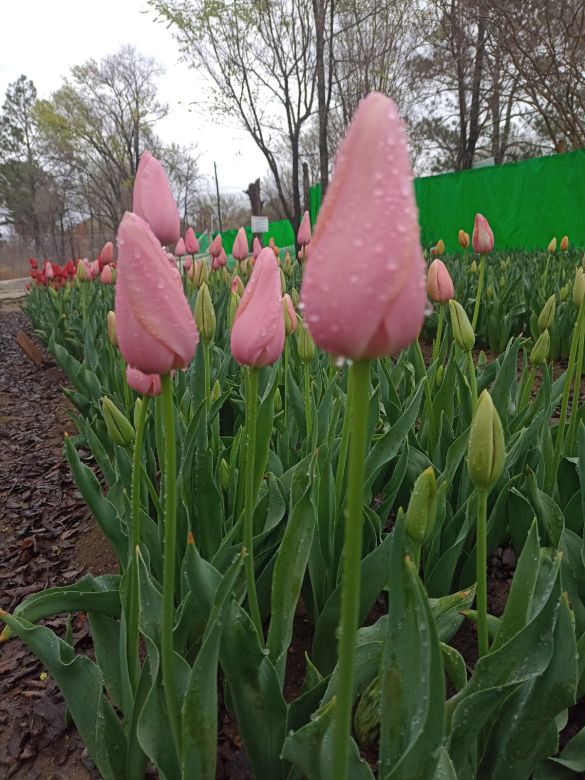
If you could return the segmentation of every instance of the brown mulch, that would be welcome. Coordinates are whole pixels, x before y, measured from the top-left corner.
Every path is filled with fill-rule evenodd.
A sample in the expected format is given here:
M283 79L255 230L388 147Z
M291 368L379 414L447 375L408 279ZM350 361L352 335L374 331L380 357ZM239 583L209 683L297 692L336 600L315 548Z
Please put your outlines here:
M66 379L45 352L43 365L38 368L22 353L15 340L17 330L22 329L31 334L30 323L15 305L3 304L0 310L0 520L0 608L10 611L28 595L48 587L73 583L90 568L96 574L116 571L115 558L99 533L87 508L77 491L61 454L64 431L74 433L74 427L67 415L67 404L59 389ZM98 776L74 728L66 723L65 707L56 685L44 672L43 665L15 638L0 645L0 778L87 780ZM73 617L73 640L79 651L89 647L87 620L83 614ZM63 636L65 616L44 622ZM83 547L83 561L77 552Z

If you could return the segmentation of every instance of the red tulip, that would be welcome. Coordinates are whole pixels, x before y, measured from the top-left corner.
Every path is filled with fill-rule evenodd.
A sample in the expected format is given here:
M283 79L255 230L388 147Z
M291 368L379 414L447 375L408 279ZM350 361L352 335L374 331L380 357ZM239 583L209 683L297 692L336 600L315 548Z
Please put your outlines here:
M176 242L180 235L180 219L177 207L164 170L160 162L146 150L141 157L135 179L133 194L133 211L147 222L158 239L164 245Z
M199 243L192 228L188 228L185 234L184 239L186 249L189 254L195 254L199 252Z
M478 253L483 254L491 252L494 247L494 235L486 218L478 212L475 217L474 228L472 236L472 242L473 250Z
M356 359L396 354L416 338L423 321L425 305L424 263L419 240L419 229L404 125L393 102L379 93L372 93L361 102L339 150L333 176L319 215L303 280L302 295L308 327L316 344L333 354Z
M192 360L198 340L198 335L189 304L181 288L177 285L176 274L167 260L157 238L146 222L135 214L127 212L121 221L118 232L118 275L116 287L116 316L118 339L121 352L126 362L146 374L167 374L171 369L186 367Z
M280 272L272 250L266 247L259 255L248 283L241 298L235 317L231 333L231 349L234 359L240 364L255 367L261 367L275 362L281 354L284 346L285 331L282 307Z

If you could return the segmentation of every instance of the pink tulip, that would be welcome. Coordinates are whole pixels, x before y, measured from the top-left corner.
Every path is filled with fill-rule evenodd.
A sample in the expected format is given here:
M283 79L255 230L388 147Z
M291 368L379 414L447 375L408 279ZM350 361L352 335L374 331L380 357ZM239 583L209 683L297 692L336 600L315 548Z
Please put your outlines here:
M183 260L183 267L186 271L190 271L188 270L191 269L193 263L192 258L188 257Z
M112 269L110 265L105 265L102 270L100 277L101 282L104 284L113 284L113 278Z
M237 274L232 280L230 288L231 292L235 292L241 297L244 290L244 286L242 280Z
M191 227L187 229L184 238L185 246L189 254L195 254L199 252L199 243L195 235L194 231Z
M180 219L177 207L164 170L160 162L146 150L141 157L135 179L133 194L133 211L150 225L151 229L163 245L170 244L176 242L180 235Z
M242 226L238 231L233 247L232 252L234 259L241 261L246 259L249 253L248 248L248 239L245 231Z
M253 256L254 260L256 260L262 249L262 245L258 237L255 237L253 241Z
M285 339L285 330L282 305L280 273L272 250L266 247L259 255L248 283L241 298L235 317L231 333L231 351L234 358L240 364L255 367L261 367L275 362L282 353Z
M219 265L219 267L223 267L226 266L227 262L227 256L223 248L222 246L220 253L217 257L217 261Z
M311 226L309 212L305 210L297 235L297 241L299 245L305 246L311 243Z
M428 271L427 282L427 292L430 298L435 302L444 303L454 297L454 288L452 280L444 262L437 258L431 264Z
M294 332L297 328L297 321L296 312L290 296L288 293L284 293L283 300L285 302L289 318L290 318L291 327L290 332Z
M181 257L187 253L186 250L185 244L183 238L179 238L179 239L176 244L175 248L175 252L174 254L179 257Z
M113 242L109 241L104 244L101 250L99 256L101 260L102 265L109 265L113 261L113 257L114 249Z
M150 396L156 396L161 394L161 382L160 375L156 374L146 374L135 368L128 365L126 369L126 379L129 386L140 394Z
M92 279L97 278L100 274L100 268L99 261L96 259L91 263L89 267L90 273Z
M209 254L214 258L219 256L223 248L222 242L222 238L221 234L217 234L211 243L209 247Z
M222 266L219 257L213 257L211 266L213 270L217 271L221 269Z
M361 102L338 152L336 166L320 212L302 285L302 295L307 325L316 344L330 353L356 360L397 354L417 336L423 321L426 302L423 261L405 130L394 103L380 93L372 93ZM368 235L365 244L362 234Z
M474 227L472 237L472 246L474 251L480 254L488 253L492 251L494 246L494 235L486 218L478 212L475 217Z
M54 273L50 262L46 261L44 267L44 274L47 279L53 279L54 277Z
M118 228L118 276L116 288L116 316L117 332L120 350L127 363L147 374L167 374L171 369L186 367L192 360L198 340L198 334L188 302L176 281L178 271L169 264L157 238L146 222L135 214L126 212Z

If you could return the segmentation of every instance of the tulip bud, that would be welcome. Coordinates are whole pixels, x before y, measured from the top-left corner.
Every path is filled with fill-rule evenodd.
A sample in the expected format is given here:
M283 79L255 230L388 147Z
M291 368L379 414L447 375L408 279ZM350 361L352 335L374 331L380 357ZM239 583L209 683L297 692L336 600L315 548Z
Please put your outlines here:
M290 295L293 305L296 308L294 309L298 308L300 300L299 294L296 288L293 288Z
M290 253L287 251L284 258L283 263L283 270L286 275L290 274L292 270L292 261Z
M488 361L487 362L487 357L484 351L482 349L479 354L478 359L476 365L478 369L480 369L486 366Z
M66 286L63 295L63 301L65 302L69 302L71 298L71 290L69 286Z
M299 318L297 330L298 346L298 352L301 362L308 363L312 361L315 355L315 344L308 331L301 319Z
M125 416L111 400L105 395L101 400L102 413L108 433L113 441L117 444L126 447L130 447L134 441L134 429L131 424Z
M462 229L460 229L458 235L458 241L460 245L463 249L467 249L470 243L470 239L469 234Z
M568 298L569 292L569 284L567 284L560 288L559 294L560 300L561 302L565 302Z
M358 743L362 749L366 749L376 743L379 737L381 713L381 686L379 674L377 675L363 692L358 703L355 713L354 720L354 728Z
M468 446L467 463L469 475L472 483L479 490L488 491L496 484L502 473L505 462L505 443L503 429L499 416L488 391L484 390L480 396L470 431Z
M240 300L240 296L235 292L231 290L230 295L228 314L228 323L231 331Z
M281 283L281 294L285 295L284 294L286 291L286 282L284 274L281 268L279 268L280 279Z
M244 285L240 277L237 275L233 277L231 284L231 291L237 293L241 297L244 291Z
M230 468L228 463L223 457L220 462L219 473L220 471L220 481L223 491L227 492L229 488Z
M198 293L195 305L195 322L204 342L209 343L213 340L216 328L216 320L215 313L208 287L206 283L202 283Z
M474 251L480 254L484 254L492 251L494 247L494 235L488 222L484 216L478 213L475 217L474 228L472 236L472 244Z
M292 301L289 295L285 293L283 297L282 302L285 325L285 335L288 336L297 329L297 318Z
M138 423L142 407L143 400L140 396L136 398L133 415L134 427L136 430L138 427Z
M406 519L406 529L409 535L419 548L430 536L433 530L435 522L437 499L437 490L434 470L432 466L424 470L417 479L414 485L408 507Z
M274 409L275 413L279 413L282 409L283 408L282 397L279 388L277 388L275 392L274 399Z
M563 252L567 250L569 246L569 240L567 235L566 235L562 237L560 244L560 248Z
M477 273L478 268L475 260L473 260L473 261L470 268L471 273Z
M116 328L116 316L114 311L109 311L107 314L107 329L108 339L112 346L117 347L118 343Z
M445 251L445 245L443 240L439 239L436 244L431 250L431 254L439 257L443 255Z
M557 246L557 238L553 237L549 243L547 249L549 253L553 253L556 252Z
M541 334L535 343L531 351L529 358L532 365L537 367L544 366L546 363L548 358L550 347L550 335L548 329L545 329Z
M461 305L456 300L450 299L449 305L453 335L456 342L460 348L467 352L473 348L475 341L475 335L466 313Z
M81 282L87 281L89 278L89 273L83 261L79 260L77 264L76 271L76 278Z
M56 291L53 287L49 287L48 289L50 297L51 297L55 300L57 300L57 296L58 298Z
M210 397L211 403L217 402L221 396L221 387L220 383L218 379L216 379L211 391Z
M556 308L556 297L553 293L546 302L538 318L538 328L541 333L552 325L555 316Z
M203 283L207 283L209 276L209 268L207 262L203 260L199 261L195 261L192 267L191 272L191 278L192 278L196 288L200 288Z
M439 364L436 371L435 376L435 382L437 387L441 387L444 377L444 368L443 364Z
M573 288L573 301L575 306L579 308L583 299L585 292L585 273L582 268L577 268L576 273L575 280Z

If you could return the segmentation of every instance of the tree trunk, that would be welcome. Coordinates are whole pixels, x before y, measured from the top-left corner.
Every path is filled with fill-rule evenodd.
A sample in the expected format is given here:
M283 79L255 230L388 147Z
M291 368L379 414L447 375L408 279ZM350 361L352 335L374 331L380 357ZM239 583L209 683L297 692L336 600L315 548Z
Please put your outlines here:
M325 10L326 0L313 0L313 12L315 24L315 60L317 80L317 88L319 131L318 135L319 144L320 179L322 195L324 195L328 184L329 159L328 138L328 103L326 95L325 62Z
M480 110L481 88L483 73L483 61L485 50L486 20L484 16L480 16L478 23L478 28L475 60L472 87L471 103L469 117L469 131L465 150L462 162L462 169L468 169L472 167L474 158L476 145L479 138L480 130Z

